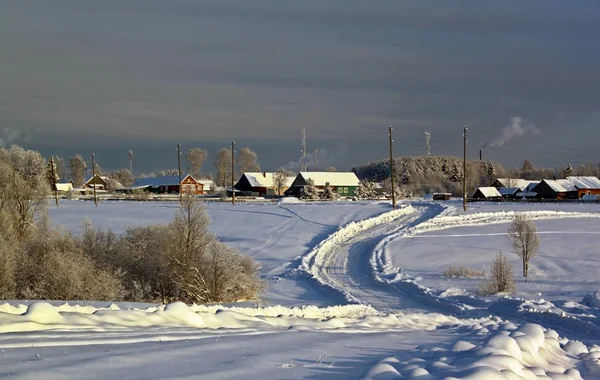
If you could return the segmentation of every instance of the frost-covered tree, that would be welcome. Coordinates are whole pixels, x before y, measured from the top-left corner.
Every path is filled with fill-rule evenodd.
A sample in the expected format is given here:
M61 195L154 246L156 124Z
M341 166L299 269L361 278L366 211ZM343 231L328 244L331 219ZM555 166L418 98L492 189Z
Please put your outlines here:
M573 175L574 171L571 165L569 163L564 170L563 175L565 178Z
M486 177L487 185L485 186L490 186L497 178L495 167L491 161L487 161L486 166Z
M239 150L237 161L237 165L238 171L242 173L249 172L260 172L261 170L260 165L258 161L257 154L249 148L246 147Z
M132 173L126 168L122 168L112 173L109 177L115 180L125 187L129 187L130 186L134 183L134 179Z
M282 167L280 167L274 175L273 179L274 185L275 190L276 190L278 195L281 195L282 189L285 187L287 183L288 173L286 169Z
M375 188L375 184L373 182L366 180L362 180L357 188L355 194L358 199L372 199L376 197L377 193Z
M186 158L188 162L188 168L191 175L195 178L200 178L201 173L201 169L207 157L207 150L198 148L193 148L188 151Z
M59 156L53 156L53 160L55 164L56 168L56 173L59 178L60 179L64 181L67 174L65 171L65 163L63 158Z
M223 148L218 151L214 164L216 171L216 183L222 187L226 187L231 181L232 159L231 152L228 148Z
M324 172L337 172L337 169L336 168L332 166L328 166L323 169Z
M537 232L536 225L523 214L517 214L515 217L508 230L508 238L518 256L522 259L523 267L523 277L528 278L529 261L538 253L540 242Z
M46 176L47 170L46 162L38 152L24 149L15 145L8 149L0 148L0 212L5 212L20 239L32 228L34 218L46 208L46 198L49 193L50 187Z
M70 175L76 186L82 186L85 181L85 176L87 169L87 163L79 153L69 159L69 165Z
M333 189L330 184L329 182L326 182L323 193L322 194L322 199L329 200L333 200L337 199L338 195Z
M314 180L311 179L313 178L309 178L306 185L303 187L301 197L302 199L315 200L320 198L319 195L318 189L316 187Z

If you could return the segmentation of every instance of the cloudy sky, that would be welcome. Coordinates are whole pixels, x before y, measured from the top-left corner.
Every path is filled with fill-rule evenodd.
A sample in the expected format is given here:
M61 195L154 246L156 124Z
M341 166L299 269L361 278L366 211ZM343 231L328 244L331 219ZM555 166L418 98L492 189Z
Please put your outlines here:
M210 157L233 140L256 151L266 170L299 160L301 128L306 128L308 149L320 149L320 165L332 164L342 169L387 156L387 126L393 125L396 155L424 154L424 132L431 132L431 153L462 155L462 126L469 126L469 155L475 159L484 145L484 157L510 165L519 165L526 157L541 166L600 161L600 20L600 4L595 1L540 1L310 0L92 0L4 0L0 5L0 144L15 143L50 154L95 153L105 168L127 167L127 150L133 149L138 170L174 167L174 146L209 148Z

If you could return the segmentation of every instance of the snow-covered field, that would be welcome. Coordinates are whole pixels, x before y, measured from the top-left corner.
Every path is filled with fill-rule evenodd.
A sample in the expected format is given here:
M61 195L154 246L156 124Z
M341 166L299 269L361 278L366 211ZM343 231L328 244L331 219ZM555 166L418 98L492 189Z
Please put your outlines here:
M258 305L188 306L178 303L167 306L78 302L62 303L11 302L0 306L0 375L21 378L130 378L134 379L257 378L482 379L600 379L600 295L590 295L600 288L600 204L470 204L466 214L454 203L413 202L401 204L399 210L392 212L389 204L379 202L292 203L206 204L216 236L257 259L270 288ZM87 217L96 226L123 232L128 226L169 222L177 208L177 203L102 202L96 209L92 202L72 201L51 210L52 220L77 232ZM473 294L482 279L447 279L441 275L448 265L488 266L499 249L507 253L514 265L519 287L514 297L478 297ZM530 281L521 281L519 260L506 239L506 230L514 212L526 212L537 224L542 244L539 256L532 260Z

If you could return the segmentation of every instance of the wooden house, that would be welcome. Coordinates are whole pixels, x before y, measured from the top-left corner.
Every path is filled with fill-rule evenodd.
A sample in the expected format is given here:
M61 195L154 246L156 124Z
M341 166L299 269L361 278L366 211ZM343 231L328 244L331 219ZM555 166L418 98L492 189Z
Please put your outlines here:
M479 187L472 196L473 199L482 200L501 200L502 196L500 192L494 187Z
M359 180L355 173L351 172L300 172L296 177L285 194L287 196L300 196L304 187L308 184L309 179L313 180L317 189L322 192L327 183L332 187L333 191L344 197L353 197L359 185Z
M233 187L243 193L259 196L267 196L282 195L287 190L294 181L295 177L286 177L285 183L284 183L282 188L278 189L276 186L275 180L277 173L271 172L244 172L241 176L237 183Z
M566 179L561 179L557 180L543 180L538 184L530 191L536 193L536 198L541 199L551 199L558 200L573 199L577 199L577 191L572 182Z

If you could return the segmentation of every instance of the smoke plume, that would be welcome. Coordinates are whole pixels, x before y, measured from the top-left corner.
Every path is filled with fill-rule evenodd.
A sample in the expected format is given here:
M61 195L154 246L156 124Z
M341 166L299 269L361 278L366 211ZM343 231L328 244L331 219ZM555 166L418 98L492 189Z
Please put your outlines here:
M501 136L484 144L483 148L490 146L491 147L501 147L514 140L521 137L528 136L538 136L541 132L532 124L526 123L521 116L515 116L510 119L510 123L505 126L502 130Z
M25 127L18 128L14 127L5 127L0 130L0 147L5 147L18 141L29 141L31 137L31 132L29 128Z

